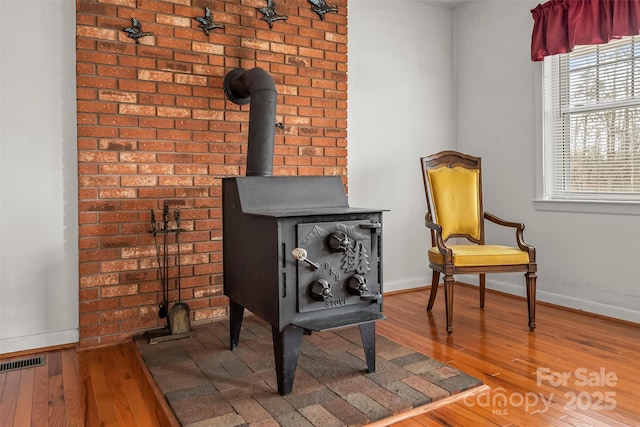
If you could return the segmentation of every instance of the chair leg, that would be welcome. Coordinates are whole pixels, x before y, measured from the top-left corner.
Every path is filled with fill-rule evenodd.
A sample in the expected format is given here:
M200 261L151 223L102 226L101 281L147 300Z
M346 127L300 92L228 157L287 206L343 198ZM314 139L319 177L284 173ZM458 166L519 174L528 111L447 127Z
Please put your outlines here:
M484 274L479 274L479 286L480 304L480 308L483 309L485 304L485 283L486 275Z
M436 296L438 289L438 285L439 281L440 273L434 270L432 276L432 283L430 295L427 307L427 311L431 310L434 304Z
M446 318L447 316L446 327L447 333L450 334L453 332L453 288L454 280L453 276L449 275L445 275L444 280L445 301Z
M527 293L528 313L529 323L528 323L530 331L533 332L536 327L535 317L536 299L536 282L537 276L535 272L528 272L524 275L526 279Z

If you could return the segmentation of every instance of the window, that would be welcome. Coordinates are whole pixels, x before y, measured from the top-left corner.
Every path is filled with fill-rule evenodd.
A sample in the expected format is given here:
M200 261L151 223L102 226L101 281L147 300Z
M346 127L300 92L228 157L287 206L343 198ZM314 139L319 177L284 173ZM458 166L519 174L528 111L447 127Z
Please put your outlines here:
M545 57L543 74L544 134L543 156L544 168L544 199L553 201L640 202L640 36L612 40L608 44L576 47L571 53Z

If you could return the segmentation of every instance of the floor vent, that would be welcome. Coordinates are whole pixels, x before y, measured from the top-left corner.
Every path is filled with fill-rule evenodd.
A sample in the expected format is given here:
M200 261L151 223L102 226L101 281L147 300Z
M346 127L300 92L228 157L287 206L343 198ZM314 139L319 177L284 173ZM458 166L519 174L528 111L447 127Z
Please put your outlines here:
M46 361L45 356L41 356L33 357L27 359L23 359L6 362L0 364L0 373L12 371L22 369L44 365Z

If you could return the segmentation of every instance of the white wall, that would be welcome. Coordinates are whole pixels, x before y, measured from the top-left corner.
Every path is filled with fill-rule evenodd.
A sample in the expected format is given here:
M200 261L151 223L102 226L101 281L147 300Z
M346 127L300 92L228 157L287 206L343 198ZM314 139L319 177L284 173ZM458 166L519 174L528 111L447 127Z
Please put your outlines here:
M426 205L419 158L450 147L454 144L453 133L453 13L451 9L421 1L349 0L348 42L349 58L348 78L349 92L348 117L348 147L349 201L351 206L390 209L383 215L384 229L383 233L384 289L388 291L426 285L430 273L426 261L426 251L430 242L428 231L423 225Z
M0 354L78 341L78 246L75 74L75 0L0 0L0 347Z
M544 301L640 323L640 281L637 271L640 261L640 217L636 215L623 215L536 211L533 201L536 196L536 177L541 166L535 158L541 147L541 120L540 63L530 62L530 45L533 20L530 11L539 1L472 1L459 5L454 11L456 80L456 115L457 149L483 157L485 209L505 218L525 222L525 238L538 249L538 300ZM486 286L524 295L524 278L520 275L509 276L493 275ZM501 240L506 241L506 236L499 235Z

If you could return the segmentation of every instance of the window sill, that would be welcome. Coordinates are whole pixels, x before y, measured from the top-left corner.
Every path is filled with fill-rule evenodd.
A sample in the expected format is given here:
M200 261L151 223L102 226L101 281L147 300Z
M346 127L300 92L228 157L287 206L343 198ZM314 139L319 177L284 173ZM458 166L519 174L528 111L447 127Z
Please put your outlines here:
M640 201L588 201L566 200L549 200L537 199L533 201L534 203L534 208L538 211L567 212L582 213L605 214L628 215L640 215Z

